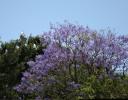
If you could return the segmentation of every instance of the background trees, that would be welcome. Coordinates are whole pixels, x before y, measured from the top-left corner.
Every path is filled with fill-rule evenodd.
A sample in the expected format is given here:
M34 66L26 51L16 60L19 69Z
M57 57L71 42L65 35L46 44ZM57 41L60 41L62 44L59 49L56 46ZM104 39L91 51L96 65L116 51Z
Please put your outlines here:
M0 99L15 99L15 96L17 96L13 89L14 86L19 82L22 76L22 72L26 70L28 68L26 62L31 59L32 59L37 55L41 53L43 53L43 51L42 51L45 47L46 46L41 44L39 36L34 36L36 37L30 36L28 38L23 34L21 34L19 39L15 40L11 40L10 42L3 42L1 43L0 52Z

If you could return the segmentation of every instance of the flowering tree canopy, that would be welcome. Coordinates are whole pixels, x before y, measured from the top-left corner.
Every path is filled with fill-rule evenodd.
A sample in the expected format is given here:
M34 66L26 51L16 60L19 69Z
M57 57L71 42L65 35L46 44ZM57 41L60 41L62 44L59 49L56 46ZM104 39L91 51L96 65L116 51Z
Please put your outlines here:
M89 74L97 73L97 69L103 69L106 75L110 76L110 77L114 75L118 68L119 69L123 70L123 72L127 71L128 63L128 36L117 36L110 31L107 32L103 34L98 32L94 30L89 29L88 27L84 27L80 25L76 25L69 23L64 23L66 24L55 26L51 25L51 29L50 31L43 34L43 39L45 36L45 42L49 46L44 50L44 54L37 55L35 59L35 61L29 61L28 64L30 68L27 71L23 72L23 76L21 80L21 83L14 88L19 92L26 93L34 93L38 96L41 96L45 91L47 86L54 83L58 83L58 84L63 81L66 85L67 87L65 88L69 88L72 83L74 88L79 87L81 83L79 77L81 74L80 70L82 67L83 73L86 73L86 75L91 75ZM64 78L65 76L64 80L60 80L58 77L63 74ZM41 41L44 43L44 40ZM101 76L101 73L98 75ZM55 92L57 91L52 90ZM87 76L82 76L85 77Z

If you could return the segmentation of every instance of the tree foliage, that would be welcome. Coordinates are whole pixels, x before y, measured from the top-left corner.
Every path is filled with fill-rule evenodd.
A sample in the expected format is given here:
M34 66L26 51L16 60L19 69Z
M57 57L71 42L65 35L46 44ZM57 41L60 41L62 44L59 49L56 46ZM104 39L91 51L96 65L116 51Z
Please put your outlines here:
M122 70L124 76L126 72L128 65L128 36L117 36L110 31L105 34L100 33L92 30L87 27L86 28L82 26L67 23L65 24L56 26L51 26L51 30L45 33L43 37L45 38L45 43L49 43L47 47L44 51L44 54L40 54L35 57L35 60L31 60L27 62L29 68L23 73L23 77L21 79L21 83L13 88L16 90L16 91L25 95L29 95L31 99L35 98L38 100L44 99L69 100L89 99L98 98L128 98L127 83L128 82L127 77L122 79L120 74L118 78L116 75L118 69Z
M38 35L34 37L30 35L28 38L23 34L21 34L19 39L15 40L11 40L10 42L1 42L0 53L0 99L11 99L13 100L17 96L13 88L17 83L19 83L22 76L22 72L26 70L28 67L26 63L28 60L32 59L37 55L44 52L41 50L46 46L42 44Z

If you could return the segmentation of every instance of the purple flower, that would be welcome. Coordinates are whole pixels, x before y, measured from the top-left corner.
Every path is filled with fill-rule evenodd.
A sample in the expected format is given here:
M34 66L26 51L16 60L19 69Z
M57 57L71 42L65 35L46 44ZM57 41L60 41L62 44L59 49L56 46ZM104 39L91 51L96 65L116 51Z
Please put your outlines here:
M70 87L75 89L80 88L81 85L77 83L76 84L73 80L73 82L70 82L69 85Z
M35 65L35 62L34 61L30 61L26 63L31 67Z

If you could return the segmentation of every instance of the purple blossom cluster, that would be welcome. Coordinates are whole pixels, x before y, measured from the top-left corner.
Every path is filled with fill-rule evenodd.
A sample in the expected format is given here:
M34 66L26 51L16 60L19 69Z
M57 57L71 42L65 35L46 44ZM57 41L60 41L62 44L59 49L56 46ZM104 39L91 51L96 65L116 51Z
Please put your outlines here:
M16 90L20 92L27 93L34 93L34 92L38 93L44 89L44 86L48 78L46 77L50 77L50 71L65 70L71 70L73 67L76 71L80 66L81 68L81 65L86 67L88 71L89 71L93 72L96 68L100 67L104 67L106 70L107 74L114 73L119 67L120 69L125 68L125 72L127 70L128 64L128 36L117 36L109 31L108 32L107 34L102 34L97 32L97 31L89 29L88 27L83 27L83 26L66 23L66 24L55 26L52 25L50 31L45 33L43 37L46 37L47 48L45 49L44 54L37 55L35 59L35 61L29 61L28 64L30 67L28 70L23 73L23 76L21 80L21 83L15 87ZM72 83L71 85L75 87L79 87L81 85L76 83ZM70 81L74 81L76 80L72 80Z
M15 87L17 91L21 92L24 91L26 93L30 93L36 91L36 92L42 88L39 87L42 87L44 83L44 82L41 81L46 79L43 78L49 74L47 73L51 70L55 70L55 69L60 66L61 68L60 64L65 62L66 63L67 58L63 55L66 55L66 52L60 48L58 44L54 43L53 43L48 46L48 47L45 51L43 55L40 55L36 56L35 61L30 61L26 63L31 67L27 70L27 71L23 73L23 76L21 80L21 84Z

